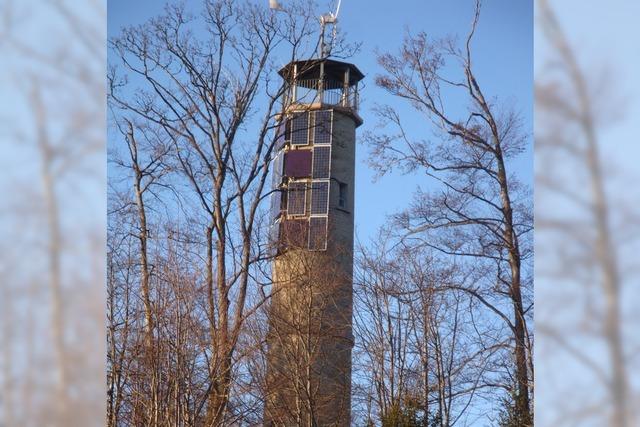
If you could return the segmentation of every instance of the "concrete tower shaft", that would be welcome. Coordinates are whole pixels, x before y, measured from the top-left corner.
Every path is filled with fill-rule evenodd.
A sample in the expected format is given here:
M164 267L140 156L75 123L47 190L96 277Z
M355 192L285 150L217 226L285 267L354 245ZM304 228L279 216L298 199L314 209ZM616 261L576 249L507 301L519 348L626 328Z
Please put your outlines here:
M350 422L352 323L352 298L355 160L355 130L362 122L358 114L358 83L364 76L354 65L332 60L310 60L290 63L279 71L290 87L285 98L284 113L279 120L274 171L272 210L272 241L276 256L273 265L273 295L270 309L268 343L267 400L265 407L265 425L348 426Z

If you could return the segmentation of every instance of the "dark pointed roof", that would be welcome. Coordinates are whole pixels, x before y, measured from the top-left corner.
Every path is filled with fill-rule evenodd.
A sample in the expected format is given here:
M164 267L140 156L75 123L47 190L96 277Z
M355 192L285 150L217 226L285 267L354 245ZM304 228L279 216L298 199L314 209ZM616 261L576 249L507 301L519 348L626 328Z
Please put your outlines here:
M293 76L294 65L297 65L297 76L299 80L314 79L319 78L320 69L319 64L324 61L324 67L325 79L332 80L342 81L344 77L344 73L348 68L350 73L349 84L354 85L364 78L364 74L353 64L330 59L311 59L307 60L295 61L289 63L279 70L279 74L286 80L291 80Z

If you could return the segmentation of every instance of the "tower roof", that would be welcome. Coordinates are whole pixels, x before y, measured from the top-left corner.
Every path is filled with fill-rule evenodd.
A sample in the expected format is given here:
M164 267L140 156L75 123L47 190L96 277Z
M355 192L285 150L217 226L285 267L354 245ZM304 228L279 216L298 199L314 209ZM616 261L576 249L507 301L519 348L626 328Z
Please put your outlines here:
M318 79L320 75L320 64L324 63L325 80L331 81L342 82L345 71L349 70L349 85L354 85L364 78L364 74L353 64L330 59L310 59L308 60L294 61L289 63L279 70L279 74L286 80L291 80L294 76L294 66L297 71L297 79L303 80L312 79Z

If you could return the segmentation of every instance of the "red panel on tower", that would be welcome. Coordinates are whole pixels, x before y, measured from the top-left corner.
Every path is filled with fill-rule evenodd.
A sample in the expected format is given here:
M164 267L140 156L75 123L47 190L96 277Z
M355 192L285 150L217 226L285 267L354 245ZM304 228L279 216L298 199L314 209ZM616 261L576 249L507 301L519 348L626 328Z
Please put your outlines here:
M288 177L297 178L307 177L311 175L312 154L311 150L290 150L285 155L285 168L284 175Z
M307 244L308 228L308 220L283 220L280 238L280 244L281 248L306 248Z

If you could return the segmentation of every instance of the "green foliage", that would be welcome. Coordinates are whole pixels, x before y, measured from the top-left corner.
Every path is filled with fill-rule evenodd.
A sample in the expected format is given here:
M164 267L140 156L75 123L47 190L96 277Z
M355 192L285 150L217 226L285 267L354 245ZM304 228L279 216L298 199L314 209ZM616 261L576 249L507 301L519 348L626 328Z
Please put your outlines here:
M382 417L382 427L422 427L422 422L421 417L418 416L416 407L412 405L405 405L395 404L388 408L388 409Z
M402 404L395 404L388 408L386 412L381 419L382 427L438 427L441 423L441 417L439 413L433 414L429 414L425 416L421 406L416 402L408 400Z

